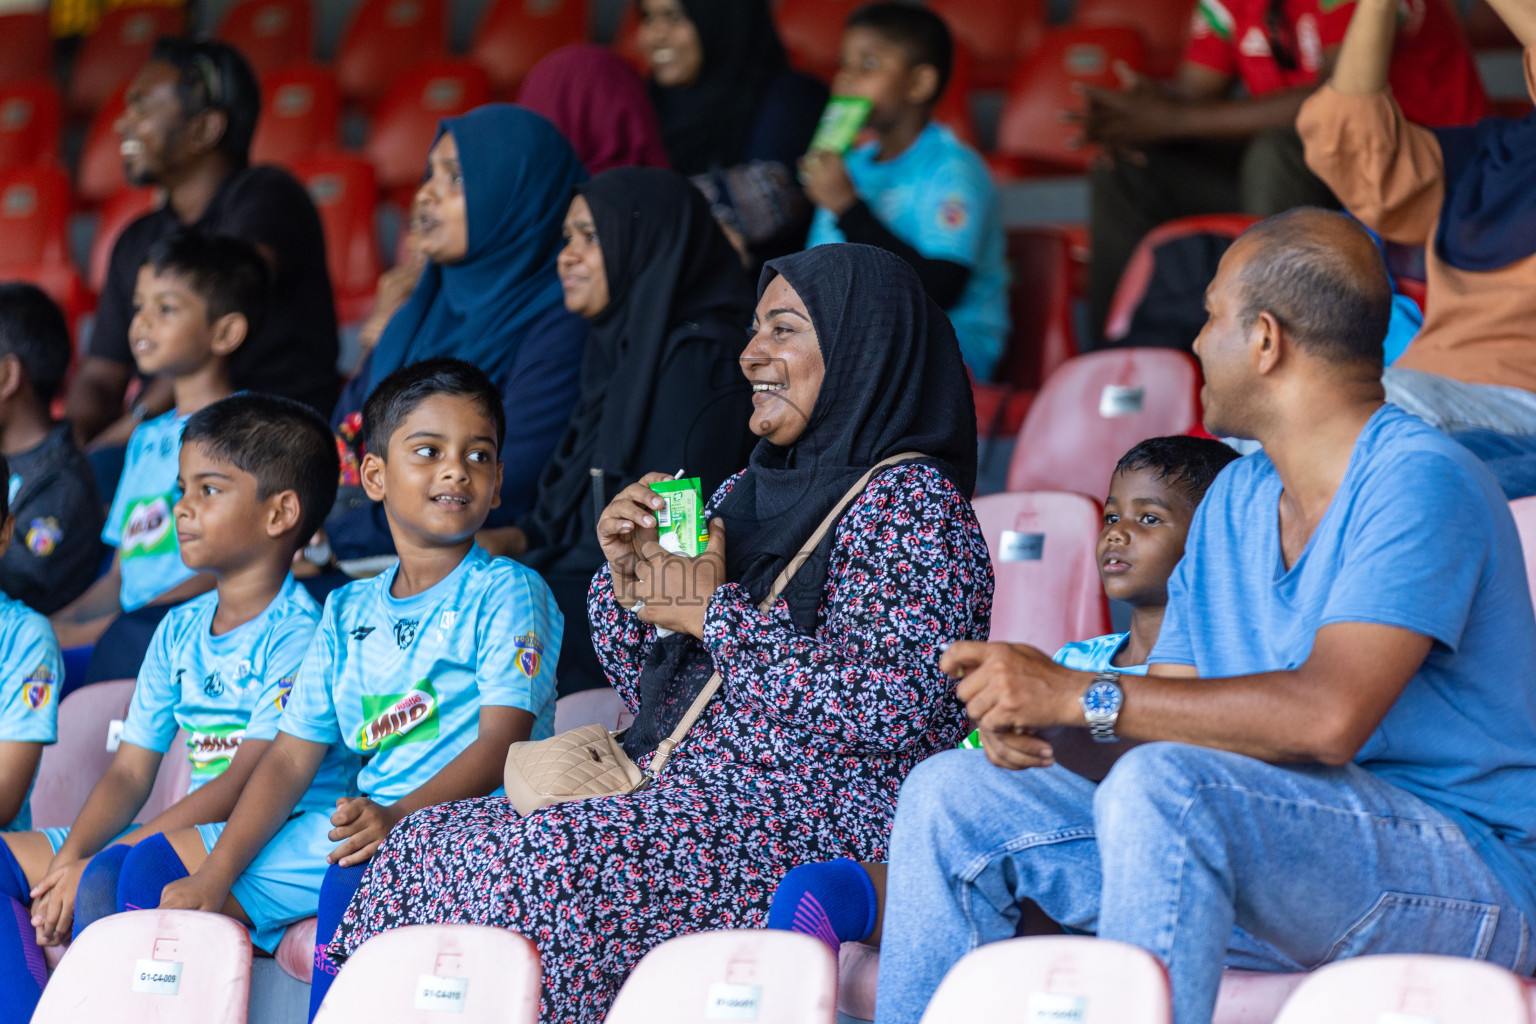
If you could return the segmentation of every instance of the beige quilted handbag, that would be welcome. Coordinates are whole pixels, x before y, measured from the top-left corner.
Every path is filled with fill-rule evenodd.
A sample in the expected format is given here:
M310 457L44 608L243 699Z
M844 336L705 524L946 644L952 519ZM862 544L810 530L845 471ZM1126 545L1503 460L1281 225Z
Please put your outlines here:
M657 778L672 754L722 684L719 672L713 674L672 733L660 742L645 773L625 754L618 736L599 724L584 726L544 740L513 743L509 749L505 765L505 791L519 814L525 816L540 808L574 800L627 794L642 791ZM862 476L829 513L795 558L791 559L775 580L759 608L766 613L833 524L879 470L897 463L925 457L909 451L882 461Z

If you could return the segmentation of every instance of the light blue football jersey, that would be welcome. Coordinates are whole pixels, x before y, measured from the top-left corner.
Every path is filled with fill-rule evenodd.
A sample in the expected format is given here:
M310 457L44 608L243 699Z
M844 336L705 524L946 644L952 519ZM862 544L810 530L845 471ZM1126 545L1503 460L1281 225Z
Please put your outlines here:
M883 225L926 258L954 262L971 269L971 277L955 305L947 310L966 363L978 380L988 380L1003 351L1010 324L1007 293L1009 277L998 192L983 158L942 125L930 123L907 150L889 161L877 161L878 143L870 143L849 152L844 163L857 193ZM821 207L815 213L807 247L846 241L831 212Z
M57 738L58 691L63 679L62 659L53 630L47 618L8 596L0 594L0 741L54 743ZM31 829L30 799L31 787L29 782L28 797L12 821L0 825L0 831L26 831Z
M535 714L534 739L551 735L556 694L555 674L564 621L546 584L536 572L505 558L492 558L477 544L448 576L421 594L400 600L389 594L398 567L371 579L356 582L331 593L280 723L282 731L314 743L341 743L367 759L357 780L362 794L381 804L390 804L424 784L476 739L481 706L517 707Z
M290 574L277 596L259 616L218 637L210 633L218 599L217 591L201 595L171 609L156 629L138 677L121 740L162 754L167 753L180 727L188 732L186 755L192 766L190 793L225 771L243 739L272 740L276 735L281 713L321 615L320 607ZM321 773L344 781L355 769L355 759L340 748L327 757L332 763ZM297 809L333 809L335 796L324 785L312 789Z
M124 467L102 534L103 542L118 549L121 559L121 604L124 611L134 611L195 575L181 560L172 509L179 496L176 484L179 468L179 452L182 432L187 418L172 411L139 424L129 440Z

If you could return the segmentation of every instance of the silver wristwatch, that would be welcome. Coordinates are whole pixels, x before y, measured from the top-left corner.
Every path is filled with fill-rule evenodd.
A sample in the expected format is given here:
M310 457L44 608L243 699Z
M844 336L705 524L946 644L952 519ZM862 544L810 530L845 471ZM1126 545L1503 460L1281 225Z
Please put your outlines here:
M1098 673L1080 700L1087 726L1093 739L1098 742L1116 742L1118 738L1115 727L1124 702L1124 695L1119 683L1122 674L1111 670L1105 670Z

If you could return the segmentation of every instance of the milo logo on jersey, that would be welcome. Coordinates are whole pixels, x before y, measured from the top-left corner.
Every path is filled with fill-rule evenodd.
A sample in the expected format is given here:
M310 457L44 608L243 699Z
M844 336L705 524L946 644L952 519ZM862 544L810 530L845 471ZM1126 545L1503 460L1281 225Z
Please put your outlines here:
M167 495L159 495L131 502L124 517L121 538L121 554L124 559L135 557L162 554L175 554L178 550L174 529L171 498Z
M429 679L423 679L405 693L362 697L363 724L356 735L356 749L364 753L380 753L405 743L434 740L439 736L438 696Z
M187 741L193 777L196 781L214 778L228 768L245 734L246 723L229 723L191 732Z

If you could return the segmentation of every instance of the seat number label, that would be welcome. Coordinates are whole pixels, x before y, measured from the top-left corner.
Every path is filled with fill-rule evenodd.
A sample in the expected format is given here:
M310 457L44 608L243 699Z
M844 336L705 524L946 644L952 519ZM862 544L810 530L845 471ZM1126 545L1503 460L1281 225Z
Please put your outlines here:
M708 991L704 1017L709 1020L730 1021L754 1021L758 1020L761 998L761 986L717 982L711 985Z
M131 986L132 992L172 995L178 995L183 963L174 961L161 961L150 959L138 959L134 967Z
M463 1013L469 979L424 974L419 976L414 1001L414 1009L436 1012Z
M1087 1000L1085 996L1040 992L1032 992L1029 997L1024 1018L1026 1024L1082 1024L1087 1018Z

